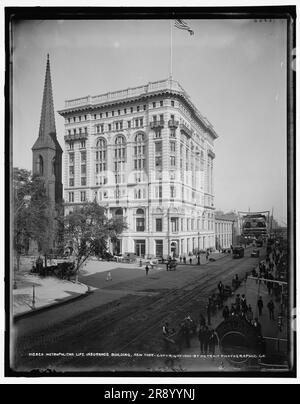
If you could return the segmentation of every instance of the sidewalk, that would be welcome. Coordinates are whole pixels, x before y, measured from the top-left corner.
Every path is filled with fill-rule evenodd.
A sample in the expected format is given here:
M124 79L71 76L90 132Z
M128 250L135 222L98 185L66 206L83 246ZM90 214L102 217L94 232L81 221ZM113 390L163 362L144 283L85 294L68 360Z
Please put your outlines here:
M270 320L267 305L272 297L268 295L268 291L266 286L263 282L259 285L255 280L249 280L248 278L247 283L243 281L240 287L235 291L234 296L226 300L225 304L230 308L232 303L234 303L237 294L245 294L247 300L247 304L251 304L254 314L254 318L257 317L262 327L262 333L263 337L274 338L274 341L271 340L266 342L267 354L276 352L277 346L276 338L283 339L287 339L287 327L285 323L281 332L279 331L277 318L279 311L279 304L273 299L275 306L275 320ZM191 346L182 350L181 355L185 355L188 357L180 358L179 365L183 370L194 371L242 371L242 368L236 367L228 361L217 358L212 359L208 357L202 357L195 359L192 355L200 355L200 349L198 337L194 337L190 339ZM214 316L211 316L211 324L210 328L216 329L221 322L223 321L222 310L218 310ZM259 296L262 296L264 307L261 318L258 314L257 301ZM281 341L280 344L280 349L284 351L286 348L286 344ZM219 347L217 345L215 353L217 355L221 354Z
M71 300L72 300L88 293L89 289L88 286L81 283L76 283L51 277L42 278L36 275L22 272L23 273L15 274L15 279L12 283L13 289L13 316L16 317L27 314Z

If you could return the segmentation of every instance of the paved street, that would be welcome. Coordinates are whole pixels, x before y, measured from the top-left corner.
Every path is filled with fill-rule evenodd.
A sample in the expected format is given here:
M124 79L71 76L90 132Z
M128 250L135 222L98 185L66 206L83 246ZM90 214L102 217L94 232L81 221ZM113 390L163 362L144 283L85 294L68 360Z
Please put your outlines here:
M217 261L200 265L180 265L176 271L167 271L163 268L150 270L148 277L144 270L136 266L122 265L102 271L106 263L93 263L89 265L99 267L99 272L93 267L91 271L87 270L80 280L95 289L92 294L77 301L53 308L28 318L18 320L14 328L16 338L14 367L18 370L50 369L77 371L83 368L90 370L156 370L161 364L161 359L127 358L102 358L98 356L88 356L89 353L97 354L112 353L159 353L162 349L161 327L163 322L168 320L175 328L187 312L198 315L200 311L204 311L208 296L215 290L220 279L225 284L229 284L236 273L241 274L251 270L258 262L258 258L250 258L251 249L247 249L244 259L233 260L231 256L227 256ZM112 281L107 281L107 270L111 271ZM44 356L31 356L34 352ZM64 356L67 352L71 356Z

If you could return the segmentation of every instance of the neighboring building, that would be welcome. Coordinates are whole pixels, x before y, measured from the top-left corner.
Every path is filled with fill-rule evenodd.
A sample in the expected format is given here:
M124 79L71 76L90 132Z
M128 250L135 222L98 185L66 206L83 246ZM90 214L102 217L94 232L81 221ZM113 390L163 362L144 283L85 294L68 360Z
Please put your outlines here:
M47 60L45 80L41 113L39 132L38 138L32 148L33 156L33 174L37 174L44 179L45 186L48 197L53 204L62 202L62 150L56 136L56 131L54 110L52 90L50 67L49 54Z
M221 249L228 248L235 244L234 230L235 220L236 222L234 215L230 213L229 214L225 214L221 212L215 212L215 234L216 244L215 246L217 250Z
M65 210L67 214L74 206L95 200L108 208L108 214L112 216L123 216L127 222L129 227L112 247L114 253L134 252L139 256L154 256L181 255L215 245L214 219L214 191L213 187L214 143L217 135L212 126L198 111L187 94L177 81L167 79L142 86L108 93L96 96L90 96L66 101L64 109L58 112L65 118L64 190Z

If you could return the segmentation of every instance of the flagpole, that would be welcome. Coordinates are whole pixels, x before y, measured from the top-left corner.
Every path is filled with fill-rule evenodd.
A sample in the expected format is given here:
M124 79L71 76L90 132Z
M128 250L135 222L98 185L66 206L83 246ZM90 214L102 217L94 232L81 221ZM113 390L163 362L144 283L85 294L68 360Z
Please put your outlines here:
M172 24L173 20L171 18L170 20L170 77L172 80L173 68L172 64L173 54L173 33Z

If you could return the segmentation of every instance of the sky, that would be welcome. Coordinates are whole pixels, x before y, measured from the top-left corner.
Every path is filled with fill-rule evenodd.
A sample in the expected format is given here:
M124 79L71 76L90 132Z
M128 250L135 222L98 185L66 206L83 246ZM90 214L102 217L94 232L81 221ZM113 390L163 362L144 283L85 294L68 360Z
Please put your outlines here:
M273 20L265 22L233 20L185 20L195 32L192 37L185 31L173 28L173 78L179 81L201 113L209 119L219 136L215 143L215 165L214 180L216 209L226 211L261 211L274 209L274 215L281 225L286 224L287 211L286 94L286 20ZM55 110L64 109L64 100L132 87L167 78L170 72L170 20L73 20L22 21L12 27L13 46L12 51L13 73L13 166L32 169L32 147L38 135L47 53L50 54L51 71ZM58 141L64 146L64 120L56 111L56 125Z

